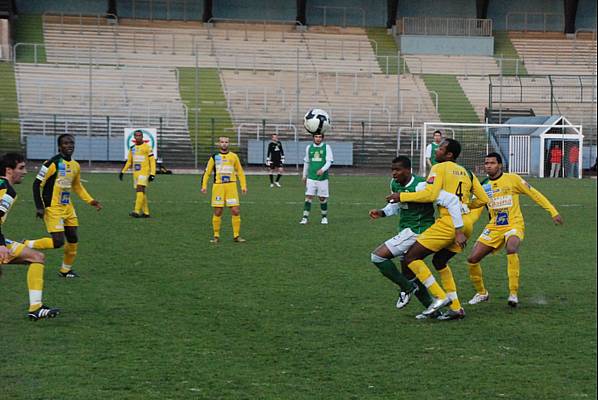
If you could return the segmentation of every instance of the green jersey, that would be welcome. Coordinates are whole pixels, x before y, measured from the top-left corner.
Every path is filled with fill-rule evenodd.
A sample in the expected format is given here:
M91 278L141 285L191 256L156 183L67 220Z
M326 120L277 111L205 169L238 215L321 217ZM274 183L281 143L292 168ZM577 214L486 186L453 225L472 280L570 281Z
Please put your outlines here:
M324 143L317 145L312 143L306 147L306 155L304 161L308 166L306 176L308 179L320 181L327 180L329 176L328 173L328 169L320 176L317 175L317 171L321 169L329 162L328 167L329 167L333 160L330 146Z
M436 151L440 145L434 142L432 142L429 146L429 152L427 155L430 160L431 164L433 165L437 164L437 159L436 161L435 155Z
M435 220L434 214L435 212L433 203L399 203L399 212L400 220L398 229L401 231L409 227L414 233L419 234L423 232L433 224ZM416 192L419 186L421 191L425 186L426 182L425 178L419 176L413 175L411 180L404 186L392 179L390 184L391 192L395 193L402 192Z

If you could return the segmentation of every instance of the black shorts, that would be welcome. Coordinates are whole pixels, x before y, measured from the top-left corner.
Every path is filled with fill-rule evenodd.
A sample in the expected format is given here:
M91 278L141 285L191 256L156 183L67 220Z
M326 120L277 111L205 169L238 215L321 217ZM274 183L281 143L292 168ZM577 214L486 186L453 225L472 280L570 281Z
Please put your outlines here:
M283 167L283 163L280 161L278 161L272 160L269 166L270 169L274 169L281 168Z

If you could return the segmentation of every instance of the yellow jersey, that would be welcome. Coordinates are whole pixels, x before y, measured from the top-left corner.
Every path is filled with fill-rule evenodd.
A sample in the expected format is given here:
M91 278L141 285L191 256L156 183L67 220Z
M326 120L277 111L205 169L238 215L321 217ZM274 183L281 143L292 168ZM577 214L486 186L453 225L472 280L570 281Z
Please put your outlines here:
M8 213L16 200L17 195L15 190L5 178L0 178L0 245L6 245L5 239L3 235L1 229L1 225L5 222Z
M519 175L511 173L502 173L498 178L494 179L487 178L482 185L491 200L487 205L491 218L488 224L491 227L502 227L509 226L524 227L524 220L520 205L519 198L519 194L525 194L554 217L559 214L555 207L551 204L549 200L537 190L532 187L522 178Z
M225 153L217 153L211 156L207 164L202 181L202 189L206 189L207 187L209 177L214 171L213 184L222 184L236 182L238 177L242 191L247 189L246 178L238 156L232 152Z
M450 161L446 161L433 165L426 181L427 183L425 190L414 192L407 192L401 193L401 202L435 202L442 190L456 195L462 205L462 210L467 210L470 208L478 208L488 203L489 199L476 176L457 163ZM442 206L438 206L440 216L450 216L448 209ZM476 200L472 203L471 196L472 194L476 196Z
M136 144L131 146L128 153L127 161L121 172L125 172L132 167L134 174L145 175L156 175L156 163L151 145L147 143L139 145Z
M78 162L73 159L66 160L62 155L58 154L43 164L33 184L34 190L34 199L37 209L42 209L53 206L65 206L71 204L71 193L74 192L85 202L89 204L93 199L80 182L80 166Z

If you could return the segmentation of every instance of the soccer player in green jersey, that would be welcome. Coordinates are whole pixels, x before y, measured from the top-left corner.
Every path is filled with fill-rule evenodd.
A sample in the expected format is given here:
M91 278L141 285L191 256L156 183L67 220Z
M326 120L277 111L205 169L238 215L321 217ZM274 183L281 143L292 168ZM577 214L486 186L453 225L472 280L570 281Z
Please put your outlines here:
M307 224L311 208L312 201L314 196L318 196L320 203L322 217L321 224L329 224L327 219L329 190L328 177L328 171L333 162L333 156L331 147L327 144L323 142L324 135L320 133L313 135L313 143L306 147L302 179L306 186L304 209L302 218L299 224Z
M382 209L370 210L369 215L373 219L399 214L400 218L398 235L389 239L375 249L371 254L371 260L384 276L401 288L396 307L401 309L407 305L414 294L427 309L434 300L425 287L404 264L403 267L404 274L398 270L392 259L398 256L403 264L403 255L415 243L418 236L435 222L433 203L389 203ZM424 189L426 185L425 178L411 174L411 160L405 156L399 156L392 160L392 178L390 184L391 193L408 192L416 192ZM447 208L456 226L462 226L461 208L457 196L441 190L436 203ZM428 318L420 314L415 318L422 319Z
M433 142L426 146L426 151L425 155L428 168L429 170L434 165L438 163L435 156L436 151L442 142L443 136L442 132L440 130L436 130L433 134Z

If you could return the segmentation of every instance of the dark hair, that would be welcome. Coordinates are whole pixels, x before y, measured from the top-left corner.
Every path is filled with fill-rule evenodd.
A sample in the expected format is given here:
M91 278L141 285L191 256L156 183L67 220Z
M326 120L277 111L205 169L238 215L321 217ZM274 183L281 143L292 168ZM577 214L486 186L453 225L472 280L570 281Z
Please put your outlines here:
M434 135L437 133L441 135L442 137L443 135L442 131L438 130L436 130L433 132L433 136Z
M442 141L447 144L446 148L447 152L449 152L453 154L453 160L457 160L461 152L461 147L460 143L456 140L450 138L446 138Z
M60 146L61 144L62 139L66 137L71 137L73 140L74 142L74 136L70 134L62 134L58 137L57 141L57 145Z
M399 164L402 166L401 167L410 169L411 167L411 162L409 158L405 156L399 156L395 158L392 161L393 164Z
M8 168L15 169L18 164L25 161L25 159L23 155L19 153L11 152L12 153L7 153L3 155L0 159L0 175L3 176L6 174L6 169Z
M502 164L503 162L501 155L495 152L491 152L484 157L487 158L495 158L498 164Z

